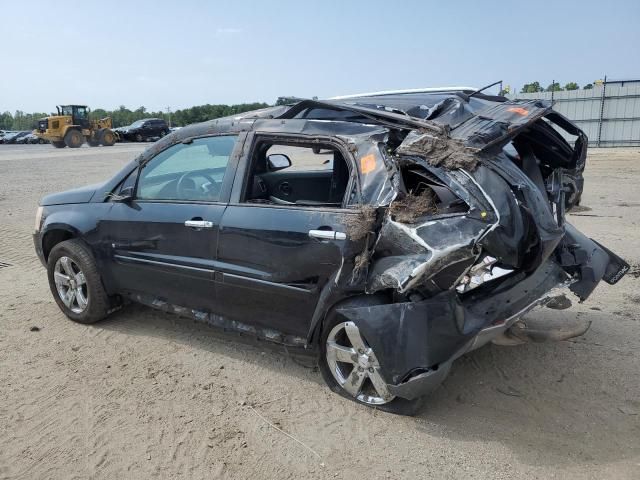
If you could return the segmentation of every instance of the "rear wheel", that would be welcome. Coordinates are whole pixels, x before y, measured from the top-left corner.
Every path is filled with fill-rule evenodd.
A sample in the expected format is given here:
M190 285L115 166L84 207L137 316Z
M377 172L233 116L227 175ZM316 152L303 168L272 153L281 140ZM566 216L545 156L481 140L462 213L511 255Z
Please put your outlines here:
M109 299L105 291L92 254L82 241L75 239L60 242L52 249L47 262L48 277L50 288L56 302L65 315L72 320L80 323L89 324L101 320L108 314L109 306Z
M77 148L81 147L84 141L84 137L80 131L75 129L72 129L67 132L64 138L64 141L67 146L71 148Z
M104 146L112 146L115 144L116 140L115 134L109 129L104 129L100 131L98 136L100 140L100 143Z
M52 141L51 144L56 148L64 148L66 145L67 144L63 141Z
M419 409L422 404L422 399L408 400L394 396L388 389L382 375L383 370L373 350L364 339L355 323L335 318L325 325L321 339L321 345L320 370L325 381L332 390L342 396L363 404L392 413L404 415L414 415Z

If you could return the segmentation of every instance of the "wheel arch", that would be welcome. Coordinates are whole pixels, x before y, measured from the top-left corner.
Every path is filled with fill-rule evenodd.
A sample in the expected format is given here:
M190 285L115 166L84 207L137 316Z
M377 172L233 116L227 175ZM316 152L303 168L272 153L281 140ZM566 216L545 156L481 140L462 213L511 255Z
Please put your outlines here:
M319 346L321 340L324 327L331 319L336 310L343 307L356 307L380 305L392 303L391 298L384 292L378 292L374 294L358 293L346 296L335 292L327 292L326 295L322 295L313 317L312 322L307 338L307 343L315 347Z
M77 231L69 226L63 225L57 225L49 228L42 234L42 251L45 261L48 261L48 258L51 251L56 245L64 241L80 237Z

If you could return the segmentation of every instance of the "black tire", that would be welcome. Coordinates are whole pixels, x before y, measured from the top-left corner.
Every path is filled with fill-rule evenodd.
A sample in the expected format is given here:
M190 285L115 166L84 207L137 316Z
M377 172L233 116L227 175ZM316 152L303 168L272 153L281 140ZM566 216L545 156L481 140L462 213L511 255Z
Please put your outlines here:
M116 141L116 137L114 133L114 132L109 129L102 129L101 131L100 129L98 136L100 144L104 146L112 146L114 145Z
M64 140L65 144L70 148L77 148L81 147L84 142L84 137L80 131L75 129L69 129L65 135Z
M39 144L45 144L45 140L41 138L39 138L37 142Z
M99 141L90 139L89 140L88 138L87 143L90 147L96 147L100 145Z
M92 254L89 249L81 240L72 239L57 244L50 253L47 263L47 269L50 288L56 302L65 315L73 321L84 324L94 323L108 316L110 303L103 286L102 281ZM59 293L54 277L56 264L61 257L66 257L72 261L84 275L86 289L86 307L80 312L74 311L63 302Z
M51 144L56 148L62 148L66 147L66 143L63 141L52 141Z
M364 402L353 396L344 389L336 380L330 369L327 358L327 340L330 333L335 326L343 322L345 320L331 311L324 323L319 341L320 341L319 349L320 353L319 360L319 368L325 382L332 391L354 402L394 414L412 416L419 412L424 402L424 398L409 400L398 397L396 397L387 403L376 405ZM379 303L372 299L375 304Z
M144 140L143 136L139 133L135 134L135 138L134 136L136 142L143 142Z

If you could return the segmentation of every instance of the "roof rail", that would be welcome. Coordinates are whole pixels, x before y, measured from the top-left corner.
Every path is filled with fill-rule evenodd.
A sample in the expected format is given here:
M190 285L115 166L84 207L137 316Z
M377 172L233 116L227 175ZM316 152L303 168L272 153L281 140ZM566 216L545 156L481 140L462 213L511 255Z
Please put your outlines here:
M452 86L448 87L433 87L409 89L380 91L331 97L329 100L340 100L354 98L374 96L395 95L403 94L422 93L452 92L454 91L471 92L478 90L474 87L462 86Z

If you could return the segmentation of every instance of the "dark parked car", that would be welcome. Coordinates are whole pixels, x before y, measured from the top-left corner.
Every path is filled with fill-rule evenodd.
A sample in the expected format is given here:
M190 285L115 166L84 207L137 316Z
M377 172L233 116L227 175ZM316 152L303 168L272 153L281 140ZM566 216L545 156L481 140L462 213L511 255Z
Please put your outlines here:
M11 144L26 143L22 139L32 133L29 131L19 131L17 132L13 132L6 134L3 138L3 143L7 144Z
M39 137L31 132L28 132L27 134L17 139L15 143L22 144L42 144L49 143L44 139Z
M151 139L161 138L170 133L169 127L165 120L152 118L139 120L128 126L115 129L121 139L131 141L142 142Z
M83 324L98 321L129 300L278 343L305 348L318 356L321 373L331 389L346 397L393 412L413 413L421 398L442 382L456 358L490 341L516 342L528 339L520 317L536 306L568 307L559 290L570 291L584 301L602 279L614 285L630 268L623 260L567 223L564 213L580 199L588 140L582 131L543 101L512 101L467 90L354 97L340 100L305 101L186 127L160 140L104 183L43 197L36 219L35 248L46 269L54 299L69 318ZM555 129L562 130L576 142L573 148ZM586 327L564 335L579 335Z

